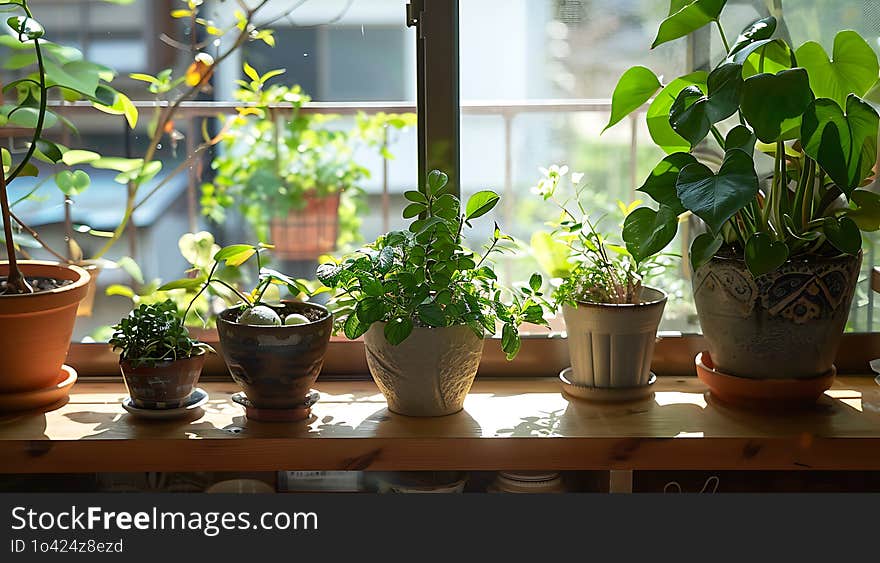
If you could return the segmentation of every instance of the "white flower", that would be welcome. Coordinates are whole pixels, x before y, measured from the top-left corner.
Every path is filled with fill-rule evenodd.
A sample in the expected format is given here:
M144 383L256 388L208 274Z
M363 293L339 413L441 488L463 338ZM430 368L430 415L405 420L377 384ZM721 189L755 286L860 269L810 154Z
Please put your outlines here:
M576 173L572 173L571 179L573 184L577 186L578 185L579 185L584 176L584 173L578 172L574 172Z

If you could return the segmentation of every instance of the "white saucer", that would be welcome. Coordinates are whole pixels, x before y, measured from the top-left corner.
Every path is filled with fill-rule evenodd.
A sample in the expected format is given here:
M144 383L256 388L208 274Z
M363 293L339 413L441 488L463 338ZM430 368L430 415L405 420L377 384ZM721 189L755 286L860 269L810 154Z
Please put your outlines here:
M123 408L130 414L137 417L149 419L174 419L189 416L198 411L201 411L201 407L208 401L209 397L207 392L200 388L196 388L189 397L184 405L178 408L166 409L145 409L137 407L133 404L130 397L126 397L122 402Z
M592 401L609 403L633 401L647 398L652 396L654 392L653 387L657 380L657 376L651 372L648 384L644 386L616 388L609 387L604 388L579 385L569 381L573 369L569 367L560 372L559 377L562 383L564 392L575 397Z

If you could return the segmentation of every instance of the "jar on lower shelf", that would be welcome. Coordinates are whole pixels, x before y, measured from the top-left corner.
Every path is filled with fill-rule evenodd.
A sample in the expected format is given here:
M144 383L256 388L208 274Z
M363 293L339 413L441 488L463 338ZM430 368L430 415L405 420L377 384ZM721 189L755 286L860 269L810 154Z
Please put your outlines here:
M489 486L486 492L495 493L530 493L534 494L559 493L565 492L566 488L562 478L558 472L538 471L503 471L498 473L495 480Z

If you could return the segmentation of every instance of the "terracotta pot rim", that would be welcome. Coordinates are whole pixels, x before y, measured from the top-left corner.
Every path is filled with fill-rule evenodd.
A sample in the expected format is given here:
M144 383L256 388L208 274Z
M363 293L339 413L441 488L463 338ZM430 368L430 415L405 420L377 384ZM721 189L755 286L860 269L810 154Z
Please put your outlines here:
M605 303L581 301L577 301L577 308L583 307L588 308L606 308L606 309L651 307L665 304L668 298L668 294L661 289L650 286L643 286L642 290L648 290L657 292L661 295L657 298L649 301L644 301L637 303Z
M132 367L131 360L120 356L119 361L120 366L125 366L132 370L151 369L162 369L171 367L178 364L196 359L205 358L208 351L200 347L195 353L185 358L179 358L175 360L165 360L151 366L142 365L136 368Z
M71 270L79 276L73 283L47 291L43 291L27 294L0 295L0 300L32 299L74 291L85 286L90 282L91 276L88 271L81 267L76 265L50 261L30 260L19 260L18 264L21 268L25 276L32 275L27 272L27 266L39 266L54 267L60 270ZM4 266L10 263L6 260L0 261L0 266Z
M299 305L320 310L324 313L320 319L303 324L295 325L254 325L237 323L225 318L230 312L242 309L245 305L240 305L228 308L224 310L217 315L217 322L226 326L241 330L256 329L269 329L277 331L284 330L292 333L300 331L312 330L328 321L332 322L333 315L328 308L318 303L306 302L286 302L281 305Z

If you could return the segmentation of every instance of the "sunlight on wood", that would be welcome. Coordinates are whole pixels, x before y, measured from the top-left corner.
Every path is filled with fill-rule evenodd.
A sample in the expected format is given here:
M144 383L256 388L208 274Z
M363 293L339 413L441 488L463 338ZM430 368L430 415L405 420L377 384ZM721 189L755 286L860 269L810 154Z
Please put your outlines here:
M707 405L704 393L661 392L655 393L655 402L660 406L665 406L677 404L690 404L698 406L705 409Z

